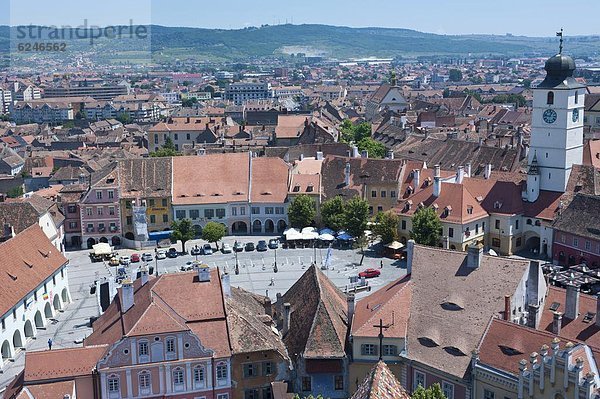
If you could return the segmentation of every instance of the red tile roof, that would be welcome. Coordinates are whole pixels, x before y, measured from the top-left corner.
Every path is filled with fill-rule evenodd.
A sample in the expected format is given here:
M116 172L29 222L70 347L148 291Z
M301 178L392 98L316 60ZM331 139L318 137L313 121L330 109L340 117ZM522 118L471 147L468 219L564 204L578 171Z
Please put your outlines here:
M288 174L289 170L287 165L281 158L270 158L263 157L252 159L251 192L251 201L261 203L279 203L283 204L287 196Z
M98 362L104 355L108 349L108 345L99 345L74 348L43 351L27 352L25 359L25 373L24 377L25 383L41 381L52 379L62 379L90 375Z
M410 395L408 393L395 376L383 361L379 361L371 370L359 387L351 399L410 399Z
M0 314L4 314L21 301L25 297L68 262L61 252L55 248L38 225L34 224L4 243L0 243L0 292Z

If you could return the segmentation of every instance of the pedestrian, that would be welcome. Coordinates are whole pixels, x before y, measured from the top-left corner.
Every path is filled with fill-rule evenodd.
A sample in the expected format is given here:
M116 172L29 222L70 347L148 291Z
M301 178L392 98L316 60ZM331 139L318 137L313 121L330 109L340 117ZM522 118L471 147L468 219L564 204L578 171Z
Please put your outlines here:
M383 267L383 260L381 260L380 263L380 269L384 268Z
M48 347L50 351L52 348L52 346L53 342L51 338L49 338L48 341Z

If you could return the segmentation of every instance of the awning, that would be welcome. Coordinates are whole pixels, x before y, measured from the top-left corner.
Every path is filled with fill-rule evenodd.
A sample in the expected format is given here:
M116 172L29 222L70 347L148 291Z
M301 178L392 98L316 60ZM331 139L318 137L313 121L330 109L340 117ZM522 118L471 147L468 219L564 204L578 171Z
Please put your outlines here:
M324 241L331 241L335 240L335 237L333 235L329 234L320 234L318 237L319 240Z
M97 255L109 255L112 253L112 249L110 245L107 243L99 243L94 245L93 246L94 254Z
M286 230L285 230L283 234L288 241L293 240L302 240L303 238L302 234L301 232L294 228L290 228Z
M303 228L301 233L302 235L302 239L305 240L313 240L318 239L319 235L316 228L312 227L306 227L304 228Z
M403 248L404 246L403 244L397 241L394 241L389 244L388 243L385 247L390 249L397 250Z
M350 241L354 239L354 237L349 234L344 232L343 234L338 235L337 239L343 241Z

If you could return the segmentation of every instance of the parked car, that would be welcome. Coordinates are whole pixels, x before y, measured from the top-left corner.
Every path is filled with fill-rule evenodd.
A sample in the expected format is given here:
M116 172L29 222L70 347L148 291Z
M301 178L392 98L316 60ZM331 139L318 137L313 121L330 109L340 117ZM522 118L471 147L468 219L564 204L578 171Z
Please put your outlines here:
M256 250L259 251L266 251L268 250L268 246L266 241L265 240L261 240L257 243Z
M221 248L222 253L225 254L232 253L232 248L230 244L224 243Z
M131 255L130 259L131 263L135 263L140 262L140 255L136 253L135 253Z
M278 249L279 245L279 240L277 239L270 239L268 245L269 248L272 249Z
M144 262L149 262L153 260L153 257L151 253L143 253L141 259Z
M170 258L176 258L178 257L178 253L176 249L174 248L170 248L167 252L167 257Z
M197 256L202 254L202 252L201 248L196 245L196 246L193 247L190 252L192 256Z
M236 241L234 244L233 250L236 252L242 252L244 250L244 246L243 243Z
M126 256L121 256L119 259L119 263L122 265L129 265L130 263L130 257Z
M245 246L245 251L250 252L255 250L255 246L253 242L247 242Z
M119 263L119 259L115 257L114 257L109 260L109 265L112 266L117 266L121 263Z
M156 254L156 258L159 260L166 259L167 255L166 251L164 250L158 250Z
M381 272L379 270L371 268L365 270L364 271L359 273L359 277L370 278L372 278L380 276Z
M202 250L204 255L209 255L213 254L213 250L210 244L206 243L208 244L204 244Z

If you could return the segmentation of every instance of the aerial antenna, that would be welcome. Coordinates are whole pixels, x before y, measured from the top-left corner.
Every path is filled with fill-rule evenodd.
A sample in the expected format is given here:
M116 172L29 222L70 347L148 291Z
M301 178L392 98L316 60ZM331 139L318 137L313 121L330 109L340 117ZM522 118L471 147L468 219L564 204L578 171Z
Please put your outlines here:
M557 32L556 35L558 37L560 37L559 46L559 54L562 54L563 48L563 28L561 28L560 32Z

